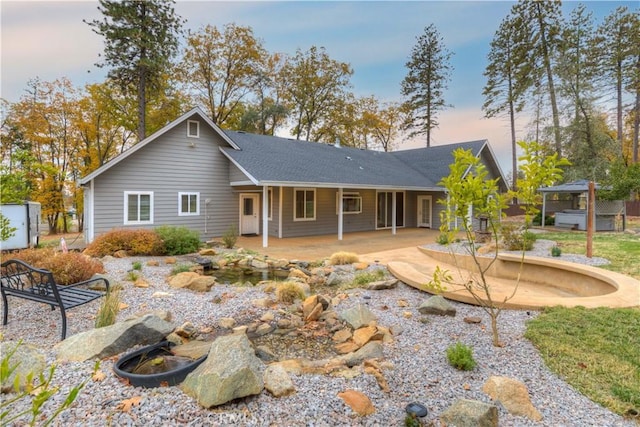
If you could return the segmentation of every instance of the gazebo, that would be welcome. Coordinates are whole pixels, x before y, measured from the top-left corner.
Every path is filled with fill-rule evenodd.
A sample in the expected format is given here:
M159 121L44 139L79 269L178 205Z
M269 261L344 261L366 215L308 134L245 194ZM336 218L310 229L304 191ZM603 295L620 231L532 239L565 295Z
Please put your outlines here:
M545 214L548 209L547 194L571 194L571 199L563 201L554 201L555 227L566 227L577 230L587 230L587 211L589 192L589 180L578 180L573 182L549 187L543 187L538 189L543 195L542 218L545 218ZM607 200L598 200L596 196L594 217L595 231L611 231L624 230L626 223L626 210L624 201L620 200L611 201ZM596 183L595 186L596 192L603 187ZM541 226L544 227L544 219Z

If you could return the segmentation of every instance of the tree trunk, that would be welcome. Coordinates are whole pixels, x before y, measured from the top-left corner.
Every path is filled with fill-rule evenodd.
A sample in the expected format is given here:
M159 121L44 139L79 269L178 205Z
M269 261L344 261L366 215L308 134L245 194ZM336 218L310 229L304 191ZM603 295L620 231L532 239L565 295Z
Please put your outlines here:
M138 137L139 141L145 140L146 134L146 70L144 67L139 70L138 89Z
M541 5L536 3L538 20L539 25L544 66L547 76L547 82L552 110L552 116L553 122L556 153L561 156L562 147L560 129L560 123L555 90L554 82L548 43L546 39L546 28L541 11L540 10Z

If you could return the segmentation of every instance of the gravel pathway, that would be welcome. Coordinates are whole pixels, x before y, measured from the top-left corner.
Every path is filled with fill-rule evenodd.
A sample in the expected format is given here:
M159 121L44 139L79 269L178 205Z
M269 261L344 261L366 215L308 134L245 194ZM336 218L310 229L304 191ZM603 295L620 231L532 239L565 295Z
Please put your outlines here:
M360 302L368 305L378 318L378 324L388 327L395 326L403 329L394 342L384 346L384 355L391 368L383 370L392 392L384 394L372 375L363 374L350 379L325 375L291 375L297 391L293 395L275 399L267 392L220 406L212 410L205 410L176 387L145 389L124 385L112 372L113 360L102 360L100 369L107 377L101 382L89 381L72 407L62 413L54 424L62 426L201 426L404 426L405 406L414 401L424 404L430 411L423 424L438 420L436 416L458 399L463 398L491 402L480 388L491 375L509 376L527 384L533 405L543 414L543 421L538 423L510 415L499 405L500 426L631 426L636 425L594 403L573 389L545 367L538 352L523 336L527 321L535 317L537 312L503 311L499 321L501 337L505 344L501 349L492 346L488 316L478 307L452 302L457 310L457 317L425 317L418 312L419 305L428 295L401 283L396 289L376 291L355 290L334 309L340 312ZM106 259L104 263L109 276L121 281L134 260L144 263L142 275L150 284L149 288L136 288L129 282L123 282L122 301L130 306L119 314L119 321L149 310L170 310L176 325L189 321L199 328L211 327L222 317L260 317L267 309L252 307L251 300L267 296L260 287L249 288L215 285L209 293L170 289L165 281L172 266L149 267L145 264L150 258L140 258ZM6 341L22 339L46 350L48 363L55 360L52 348L59 338L59 312L14 298L11 302L10 322L1 331ZM54 380L63 392L86 379L95 362L58 364ZM478 366L471 372L458 371L447 363L445 352L447 347L457 341L472 346ZM336 394L347 389L361 390L372 400L377 412L364 418L356 416ZM69 335L92 328L99 301L69 311ZM140 396L140 403L125 411L118 408L121 401ZM467 316L481 316L482 324L467 324L462 319ZM51 413L64 396L61 392L45 410ZM25 402L20 402L12 410L27 409ZM217 305L211 301L220 297L225 301ZM167 292L169 296L153 296L159 292ZM408 302L408 307L403 307L402 301Z

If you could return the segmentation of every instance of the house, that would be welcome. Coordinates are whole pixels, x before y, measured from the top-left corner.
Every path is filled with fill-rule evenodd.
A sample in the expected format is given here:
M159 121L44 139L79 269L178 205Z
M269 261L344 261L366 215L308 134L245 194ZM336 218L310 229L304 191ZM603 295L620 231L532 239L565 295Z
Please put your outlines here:
M221 236L234 224L242 235L262 235L264 248L268 246L268 239L327 234L336 234L340 241L345 232L390 229L394 235L397 227L439 227L439 212L442 208L436 201L445 197L444 189L436 184L449 173L448 165L453 161L452 150L458 148L470 149L487 165L491 178L500 177L502 183L506 182L488 142L484 140L434 147L392 152L381 152L239 132L224 131L212 122L201 109L195 108L80 180L85 192L85 234L87 242L114 228L148 228L168 224L196 229L204 240Z

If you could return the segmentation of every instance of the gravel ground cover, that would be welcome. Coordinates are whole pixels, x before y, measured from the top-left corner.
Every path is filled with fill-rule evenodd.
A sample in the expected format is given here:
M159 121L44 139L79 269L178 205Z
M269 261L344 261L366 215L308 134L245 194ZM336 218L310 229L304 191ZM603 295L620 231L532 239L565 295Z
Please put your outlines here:
M291 375L297 392L287 397L275 398L264 390L260 395L237 400L210 410L204 409L177 387L147 389L129 386L118 379L111 369L117 358L102 361L100 370L106 375L103 381L89 381L71 408L61 414L53 425L66 426L201 426L389 426L404 425L405 406L411 402L420 402L430 410L423 425L438 425L437 416L459 398L491 401L480 389L491 375L511 376L527 385L533 405L544 415L540 423L510 415L499 405L500 426L632 426L636 424L613 413L584 397L546 368L537 350L523 337L527 321L538 314L533 311L504 311L499 320L501 338L505 344L502 348L492 347L489 320L480 307L453 302L457 312L456 317L427 317L418 312L419 305L428 295L403 284L394 289L375 291L356 289L334 309L339 312L359 303L366 304L378 318L378 324L387 327L395 326L402 330L393 343L384 344L384 357L390 367L383 371L391 390L390 394L383 392L372 375L362 374L350 379L325 375ZM108 257L103 262L110 277L123 283L122 301L129 306L117 316L120 321L145 311L166 310L171 312L176 326L189 321L200 329L211 328L221 317L249 318L258 319L267 309L253 306L250 301L267 296L260 287L215 286L207 293L171 289L165 281L172 268L161 262L159 267L146 266L146 257L118 259ZM10 302L9 324L0 330L6 340L23 340L43 348L50 363L55 361L54 346L59 339L60 315L46 307L14 298ZM62 392L45 406L45 413L52 413L64 397L65 391L90 376L95 362L58 364L54 380ZM478 365L473 371L464 372L451 368L446 359L446 348L458 341L472 347ZM336 394L346 389L354 389L364 392L373 402L377 412L367 417L356 416ZM69 336L92 328L99 301L69 311ZM137 288L123 280L133 261L141 261L144 265L141 276L151 285L147 288ZM468 316L480 316L484 320L479 324L467 324L462 319ZM122 401L139 397L138 404L123 408ZM27 401L14 405L13 411L28 409Z

